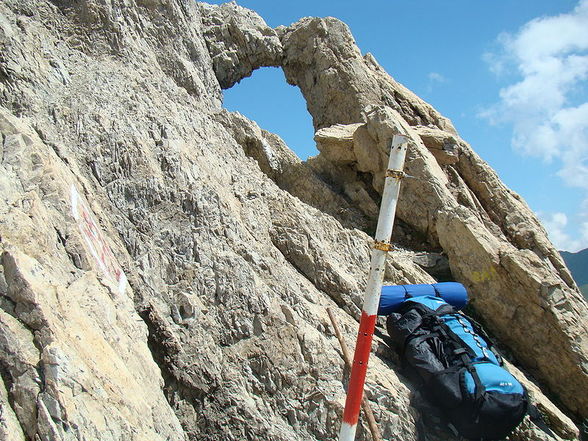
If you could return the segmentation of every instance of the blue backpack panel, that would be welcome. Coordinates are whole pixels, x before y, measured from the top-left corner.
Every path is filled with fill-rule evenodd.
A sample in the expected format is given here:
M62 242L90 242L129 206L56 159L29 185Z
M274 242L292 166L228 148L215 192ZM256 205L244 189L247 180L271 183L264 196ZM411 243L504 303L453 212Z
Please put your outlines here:
M499 440L507 436L522 420L527 413L528 403L526 392L518 380L502 367L502 359L492 349L490 341L479 325L456 310L436 293L432 295L418 295L404 299L401 304L387 309L391 311L387 321L388 333L399 350L402 359L423 381L427 395L446 415L450 422L463 437L476 440ZM386 310L380 303L380 310Z

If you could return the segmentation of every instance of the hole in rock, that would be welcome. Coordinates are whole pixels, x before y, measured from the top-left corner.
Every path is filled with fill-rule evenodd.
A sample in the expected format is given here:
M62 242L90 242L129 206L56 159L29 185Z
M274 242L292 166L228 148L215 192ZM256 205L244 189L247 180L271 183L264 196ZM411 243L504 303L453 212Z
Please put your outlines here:
M288 84L281 68L267 67L255 70L251 76L243 79L232 87L224 91L224 107L231 111L239 112L257 123L260 128L279 135L291 149L303 160L319 154L313 139L314 133L311 115L307 111L305 100L299 88Z

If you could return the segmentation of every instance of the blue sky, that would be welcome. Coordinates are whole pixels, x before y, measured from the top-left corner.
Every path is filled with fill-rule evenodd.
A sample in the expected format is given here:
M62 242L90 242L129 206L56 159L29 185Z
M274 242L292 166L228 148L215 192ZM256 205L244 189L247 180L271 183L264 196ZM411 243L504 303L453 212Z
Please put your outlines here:
M371 52L388 73L452 120L460 134L498 173L506 185L521 195L542 220L558 249L576 251L588 247L588 0L453 0L449 1L429 0L332 1L326 0L283 2L264 0L239 0L237 4L257 11L270 26L288 25L305 16L334 16L348 24L362 53ZM281 69L263 68L225 92L225 106L255 120L263 128L279 134L301 158L316 154L311 119L300 91L286 84Z

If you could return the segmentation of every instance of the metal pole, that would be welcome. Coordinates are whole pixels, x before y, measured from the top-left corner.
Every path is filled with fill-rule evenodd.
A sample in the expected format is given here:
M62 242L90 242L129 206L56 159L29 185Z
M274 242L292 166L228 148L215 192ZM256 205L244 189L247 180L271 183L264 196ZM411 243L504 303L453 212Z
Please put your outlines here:
M363 393L367 368L380 298L380 293L384 275L386 255L391 248L390 241L400 186L400 182L404 175L403 169L407 148L408 137L401 135L394 135L391 145L389 160L375 238L374 248L372 252L370 272L366 289L351 373L343 418L338 441L354 441Z
M382 441L382 438L369 402L366 397L363 397L362 402L362 406L372 437L372 441ZM335 334L340 343L345 363L348 369L352 369L352 360L343 336L339 328L338 323L331 309L327 307L327 312L331 320Z

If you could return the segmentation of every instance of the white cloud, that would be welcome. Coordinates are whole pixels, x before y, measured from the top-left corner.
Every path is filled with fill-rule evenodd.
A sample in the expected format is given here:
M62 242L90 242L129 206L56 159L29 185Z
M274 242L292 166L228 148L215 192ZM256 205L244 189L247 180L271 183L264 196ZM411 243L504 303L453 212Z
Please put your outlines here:
M568 184L588 189L588 177L577 179L578 163L582 164L588 153L588 102L572 105L577 91L588 84L588 0L581 0L572 12L552 17L541 17L528 22L516 34L502 33L498 38L501 49L500 53L483 55L492 71L499 73L510 67L515 67L521 80L500 90L500 102L481 115L495 123L504 122L513 124L513 146L524 154L541 158L547 161L560 160L562 167L560 175Z
M581 227L582 240L584 243L585 245L581 247L583 248L587 248L586 244L588 244L588 222L584 222Z
M568 224L568 218L566 214L559 212L547 214L538 213L539 218L546 229L548 233L549 238L558 250L576 252L583 249L588 248L588 222L584 222L581 226L581 236L577 238L572 238L566 231Z
M492 52L488 52L483 54L483 61L485 61L489 68L491 72L498 76L502 76L506 69L506 57L502 54L497 54ZM502 33L497 39L500 43L502 39L501 37Z
M499 51L483 55L491 71L505 78L504 73L512 74L519 78L499 91L500 101L480 115L494 124L503 123L513 125L512 146L523 155L540 158L557 166L559 176L567 186L579 188L584 192L584 201L573 219L588 219L588 0L580 0L575 8L568 13L538 18L531 20L514 33L503 33L498 36ZM553 213L542 219L554 244L560 249L576 250L588 244L588 223L568 222L568 217L563 213ZM577 232L573 238L565 231L573 230Z
M428 75L428 79L432 82L437 82L441 83L446 82L446 80L444 76L436 72L430 72Z
M437 84L441 84L447 82L447 80L442 74L435 72L430 72L427 76L428 80L426 90L427 93L431 93L433 90L435 85Z

